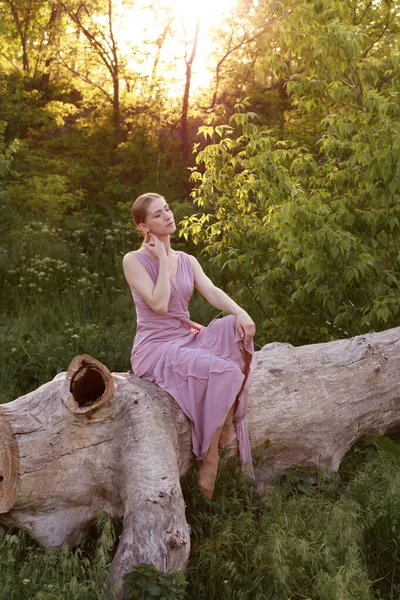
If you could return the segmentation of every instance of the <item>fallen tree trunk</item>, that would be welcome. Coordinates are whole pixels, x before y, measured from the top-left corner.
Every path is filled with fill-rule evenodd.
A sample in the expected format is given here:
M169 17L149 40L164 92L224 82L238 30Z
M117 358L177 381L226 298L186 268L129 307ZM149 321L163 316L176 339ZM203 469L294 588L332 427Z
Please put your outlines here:
M108 597L116 600L124 598L120 579L135 563L153 563L158 569L185 568L189 556L190 542L179 478L189 469L192 460L190 424L171 397L151 383L135 378L132 373L110 373L106 367L86 354L72 360L67 371L33 392L0 407L0 521L7 525L21 527L42 545L53 547L78 544L80 533L92 526L100 510L123 521L123 532L108 576ZM314 468L318 466L336 470L345 454L360 437L370 433L383 434L400 428L399 394L397 381L400 365L400 328L353 338L299 347L277 343L269 344L257 353L257 365L250 393L248 425L255 465L256 486L262 494L281 471L296 464ZM237 452L237 441L231 440L230 453Z

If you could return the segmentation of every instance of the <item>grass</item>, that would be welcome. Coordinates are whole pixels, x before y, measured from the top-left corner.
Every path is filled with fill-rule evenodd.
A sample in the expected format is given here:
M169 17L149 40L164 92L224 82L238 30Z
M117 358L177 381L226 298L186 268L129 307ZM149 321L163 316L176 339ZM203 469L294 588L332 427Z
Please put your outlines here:
M274 487L265 497L258 497L237 470L232 474L232 467L220 474L215 500L208 505L194 492L198 502L188 508L188 519L193 529L193 547L187 575L190 589L196 590L196 598L203 599L262 600L285 600L289 598L312 598L324 600L368 599L372 598L362 551L363 535L361 507L350 498L333 497L320 490L309 496L299 493L294 486L290 493L281 486Z
M245 479L234 460L227 462L219 473L214 501L208 502L197 490L196 473L190 472L183 484L188 520L192 528L192 552L186 575L187 583L186 598L195 600L400 600L400 458L380 448L359 448L347 456L338 475L293 470L264 497L259 497ZM17 244L0 250L0 274L3 283L0 295L0 402L8 402L48 381L65 369L76 354L87 353L104 362L111 370L124 371L129 370L129 355L135 330L132 300L122 274L121 260L124 253L137 246L138 241L130 229L118 224L106 232L97 219L92 223L88 220L59 230L34 223L22 231ZM92 534L86 536L78 549L54 553L38 547L23 533L1 529L0 534L0 600L96 600L104 597L104 585L107 569L115 551L118 527L103 516ZM191 306L193 319L206 323L216 314L197 295Z
M49 551L38 547L22 532L8 532L3 528L0 533L0 578L1 582L0 593L0 600L100 600L104 598L104 584L108 565L111 560L115 545L115 534L113 525L105 516L100 516L97 525L96 538L86 537L79 548L75 550L65 548L60 552Z
M228 461L219 474L215 497L211 502L202 497L197 488L195 471L190 472L183 483L188 520L192 528L192 552L186 575L188 584L185 597L189 600L296 600L307 598L314 600L397 600L400 596L400 577L398 561L400 502L399 498L400 474L398 459L384 452L369 449L350 472L347 459L341 470L337 495L330 488L318 487L308 494L299 492L293 479L291 485L276 485L265 497L259 497L241 473L235 460ZM71 600L96 600L104 597L103 589L107 568L115 550L117 536L115 526L103 515L98 523L96 532L86 536L78 550L65 549L59 554L38 547L22 533L2 531L0 538L0 574L1 580L0 599Z

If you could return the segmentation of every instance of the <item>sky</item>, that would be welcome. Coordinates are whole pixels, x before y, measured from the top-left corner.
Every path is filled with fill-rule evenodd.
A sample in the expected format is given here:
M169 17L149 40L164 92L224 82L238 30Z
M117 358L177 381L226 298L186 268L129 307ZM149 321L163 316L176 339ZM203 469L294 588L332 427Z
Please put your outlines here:
M138 10L138 4L128 0L122 1L116 11L117 15L115 31L116 38L123 54L129 56L134 68L135 54L129 51L130 46L139 45L142 51L146 46L154 52L154 44L149 45L146 41L154 41L163 31L167 14L172 17L173 36L169 35L163 47L162 56L164 63L160 63L159 69L163 71L165 63L172 62L172 67L169 72L170 83L169 92L171 96L178 96L182 95L185 78L185 36L189 43L193 40L197 16L200 20L200 30L196 55L193 65L192 72L191 91L194 92L200 88L209 86L210 80L210 73L207 67L207 59L210 53L212 58L212 48L211 30L234 6L236 0L159 0L157 6L151 2L143 2L142 8ZM151 71L155 55L149 55L148 61L141 66L143 71ZM191 50L191 44L188 48L189 55Z

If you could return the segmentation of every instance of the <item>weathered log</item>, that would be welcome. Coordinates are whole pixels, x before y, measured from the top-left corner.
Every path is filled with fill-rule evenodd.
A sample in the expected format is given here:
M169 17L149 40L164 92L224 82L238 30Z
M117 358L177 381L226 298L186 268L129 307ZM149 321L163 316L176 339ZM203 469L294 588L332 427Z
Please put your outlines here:
M100 511L123 520L123 531L108 577L108 598L124 598L120 579L135 563L152 562L158 569L185 568L189 556L190 542L179 478L188 470L192 460L190 423L170 396L151 383L135 378L132 373L112 373L103 365L86 354L72 360L67 373L61 373L37 390L0 407L0 522L22 528L42 545L55 548L78 543L80 534L92 525ZM250 393L248 424L254 458L257 488L262 493L282 470L295 464L336 470L345 454L360 437L370 433L382 434L400 429L400 409L398 379L400 364L400 328L322 344L294 347L289 344L271 343L257 353L257 365ZM231 440L230 453L237 452L237 441Z

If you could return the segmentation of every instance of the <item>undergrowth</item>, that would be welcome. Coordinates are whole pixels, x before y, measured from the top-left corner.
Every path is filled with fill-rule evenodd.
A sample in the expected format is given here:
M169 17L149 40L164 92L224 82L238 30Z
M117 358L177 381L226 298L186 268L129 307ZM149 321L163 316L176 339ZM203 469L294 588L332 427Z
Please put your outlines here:
M344 462L338 475L308 472L310 486L302 492L306 471L300 468L298 480L294 469L264 496L259 496L240 471L237 462L231 459L224 464L219 475L214 500L208 501L197 491L197 475L194 470L184 479L183 488L187 509L187 518L192 528L191 557L185 576L187 587L177 573L168 578L142 566L128 578L131 588L131 598L162 598L172 600L177 596L191 600L398 600L400 596L400 574L398 549L400 545L400 481L399 458L388 452L369 448L350 453ZM58 553L39 548L22 532L2 530L0 537L0 600L103 600L106 574L116 548L119 527L103 516L97 524L97 533L86 536L77 550L65 549ZM135 587L135 581L142 591L142 596Z
M113 523L103 515L100 515L93 536L85 535L79 548L73 550L67 547L58 552L40 548L22 531L7 531L4 527L0 531L0 600L104 600L104 584L108 567L115 549L115 532Z
M361 506L351 498L333 494L331 489L317 488L308 495L299 492L293 477L291 486L286 482L272 489L262 498L246 483L242 474L232 466L220 475L216 498L211 504L203 500L195 490L195 480L191 488L198 501L189 508L188 519L193 529L191 561L187 572L190 589L195 590L196 598L207 600L286 600L290 598L310 598L324 600L368 599L372 597L362 552L363 540L363 521Z

